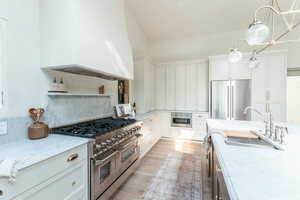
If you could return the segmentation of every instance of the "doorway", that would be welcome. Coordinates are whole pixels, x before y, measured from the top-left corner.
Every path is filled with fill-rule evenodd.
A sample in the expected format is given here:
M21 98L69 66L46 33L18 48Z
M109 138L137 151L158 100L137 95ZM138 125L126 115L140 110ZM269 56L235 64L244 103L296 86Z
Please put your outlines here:
M291 68L293 69L288 69L287 86L287 117L288 123L293 124L300 124L300 68Z

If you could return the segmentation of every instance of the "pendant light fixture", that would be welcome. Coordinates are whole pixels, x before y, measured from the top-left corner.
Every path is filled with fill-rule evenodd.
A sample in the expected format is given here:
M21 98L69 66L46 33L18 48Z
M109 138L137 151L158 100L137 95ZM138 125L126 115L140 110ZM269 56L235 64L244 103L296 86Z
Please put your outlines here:
M300 42L300 38L285 41L281 40L286 36L298 26L300 25L300 21L296 23L296 15L300 13L300 9L298 9L299 0L291 0L291 5L288 10L284 10L279 4L278 0L270 0L268 4L260 7L256 10L254 14L253 21L249 26L247 30L245 35L245 39L250 46L264 46L256 52L259 53L263 51L269 47L275 45L289 42ZM259 12L265 10L266 10L265 15L263 21L258 20L258 16ZM284 23L285 27L276 27L276 21L279 17ZM281 33L277 30L282 30ZM275 32L279 32L278 34Z
M260 63L257 57L257 52L255 49L252 53L252 55L250 59L249 60L249 67L250 69L254 69L259 67Z
M229 54L228 57L228 61L231 63L236 63L240 61L242 59L243 55L241 51L240 51L236 48L232 49L231 49Z
M256 18L253 23L250 24L248 29L246 33L246 38L245 38L247 42L250 46L258 45L264 42L268 39L270 35L270 31L269 27L260 21L259 22Z
M249 68L255 68L259 67L260 63L257 58L257 55L272 46L280 44L296 42L300 42L300 37L293 39L284 40L285 37L297 27L300 26L300 19L298 22L296 16L300 14L300 9L298 9L299 4L300 0L290 0L291 4L287 10L281 7L278 0L268 0L267 5L262 6L255 10L253 20L246 31L244 40L250 46L256 46L255 50L253 50L251 58L249 60ZM235 63L242 59L242 53L236 48L232 48L228 56L229 63ZM263 10L266 10L263 20L258 20L258 13ZM283 20L284 27L280 26L276 27L278 19L279 17L282 22Z

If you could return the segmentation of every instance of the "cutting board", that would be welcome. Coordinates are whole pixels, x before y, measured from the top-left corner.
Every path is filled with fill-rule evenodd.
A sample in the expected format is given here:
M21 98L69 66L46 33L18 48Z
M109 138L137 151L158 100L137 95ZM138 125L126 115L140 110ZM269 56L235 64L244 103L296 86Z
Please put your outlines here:
M258 136L254 134L249 131L235 130L225 130L224 132L224 136L227 137L233 137L246 138L259 139L259 137Z

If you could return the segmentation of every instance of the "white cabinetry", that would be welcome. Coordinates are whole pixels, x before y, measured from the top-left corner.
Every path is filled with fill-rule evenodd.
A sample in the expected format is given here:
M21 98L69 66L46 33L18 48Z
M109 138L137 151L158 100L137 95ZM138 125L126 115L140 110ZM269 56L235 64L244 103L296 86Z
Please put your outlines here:
M165 67L159 66L155 68L155 108L161 110L166 108L166 71Z
M185 110L186 108L187 87L187 83L188 81L186 77L186 73L188 68L184 66L180 65L175 67L176 73L176 80L175 85L176 89L175 96L175 100L176 110Z
M78 67L78 66L128 79L133 79L133 67L132 52L128 37L124 11L124 0L79 0L75 1L67 0L44 0L40 2L41 26L41 37L42 63L44 67L73 66Z
M287 56L285 51L276 51L274 52L267 52L259 56L258 58L260 61L260 66L253 70L252 87L252 103L254 107L263 112L265 111L266 106L265 106L267 102L270 103L271 109L273 114L274 120L279 121L286 121L286 104L287 106L286 98L287 94L286 94L287 60ZM251 116L255 120L259 120L255 114Z
M19 171L16 184L8 184L7 179L0 179L1 190L3 195L0 199L11 200L42 200L58 199L65 200L88 200L88 174L87 145L83 145L66 152Z
M145 113L149 112L155 108L155 100L154 96L155 88L155 83L154 79L155 75L155 69L154 67L148 59L143 59L135 61L135 72L134 87L135 101L137 105L137 112L138 114Z
M176 73L176 69L172 66L167 66L166 69L166 109L169 110L175 110L176 108Z
M166 109L164 110L199 111L208 111L208 66L207 62L203 61L188 61L184 62L179 62L159 64L156 68L156 83L157 81L156 90L156 108L160 110ZM167 73L164 75L160 74L162 73Z
M160 115L156 112L152 112L148 114L145 115L147 115L143 120L143 124L141 132L142 136L140 141L141 143L141 156L143 157L158 141L161 137L161 131L160 126L164 124L162 124Z
M207 135L206 120L207 119L209 118L209 114L207 113L201 113L195 112L197 113L193 113L193 130L194 132L193 139L198 140L204 140L205 136Z
M270 103L273 114L274 119L278 121L286 121L286 88L287 66L287 56L285 51L271 51L269 52L265 52L259 55L258 59L260 63L258 68L251 70L249 67L249 59L252 54L244 54L244 58L239 62L235 64L229 64L227 56L220 56L210 57L209 64L210 80L218 80L241 79L251 79L251 105L262 112L264 112L266 107L266 103ZM257 115L253 114L252 117L253 120L260 120Z
M209 115L207 112L193 112L192 115L192 128L172 127L171 126L171 112L163 111L159 112L158 113L160 117L160 122L159 126L161 131L161 136L166 137L172 138L176 139L176 138L180 139L197 140L203 140L206 135L207 131L206 130L206 119L208 119Z
M245 58L241 61L237 63L230 63L228 60L228 56L226 55L223 55L219 56L214 56L209 58L209 72L210 80L219 80L240 79L251 79L251 70L248 66L248 58Z

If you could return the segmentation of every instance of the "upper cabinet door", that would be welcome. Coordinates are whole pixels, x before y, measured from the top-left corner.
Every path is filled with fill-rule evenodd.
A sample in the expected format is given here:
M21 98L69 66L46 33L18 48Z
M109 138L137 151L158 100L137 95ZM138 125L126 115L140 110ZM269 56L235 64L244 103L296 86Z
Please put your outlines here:
M176 103L176 68L173 66L171 65L166 67L166 109L169 110L175 110L176 108L175 101Z
M176 99L175 98L176 105L176 110L186 110L186 105L187 87L187 80L186 76L187 72L186 68L187 69L185 65L178 65L180 66L176 66L176 86L175 84L176 90L176 95L175 93Z
M155 76L155 88L156 92L155 95L156 109L162 110L166 108L166 71L165 67L161 66L157 66L155 70L156 71Z
M246 58L237 63L229 63L229 78L235 80L247 79L251 79L251 69L249 67L249 59Z
M209 72L210 80L228 80L230 76L229 73L229 65L227 61L226 59L225 61L225 57L221 56L223 57L211 57L209 60Z
M186 107L185 105L186 110L198 110L198 105L197 105L200 93L200 90L198 93L198 89L200 85L198 84L198 80L201 79L198 73L198 68L199 68L197 64L189 64L191 65L187 65L186 70Z
M40 2L41 10L41 32L42 54L43 67L58 66L79 66L95 70L127 79L133 79L133 63L131 47L129 42L124 11L124 0L44 0Z
M227 55L225 56L220 56L210 57L209 61L210 73L210 80L227 80L232 79L236 80L245 79L251 79L251 70L248 66L249 60L248 56L240 61L240 62L235 63L231 63L228 61L228 57Z

